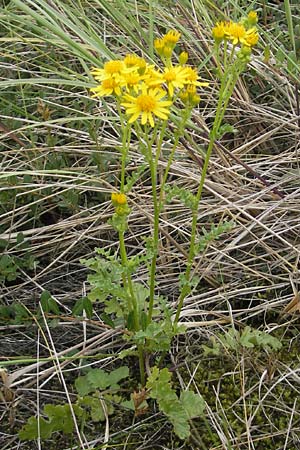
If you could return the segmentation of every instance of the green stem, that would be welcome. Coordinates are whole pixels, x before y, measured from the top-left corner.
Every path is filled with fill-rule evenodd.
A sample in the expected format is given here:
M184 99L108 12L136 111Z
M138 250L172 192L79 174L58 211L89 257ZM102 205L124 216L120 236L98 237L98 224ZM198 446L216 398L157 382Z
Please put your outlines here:
M128 307L129 311L133 311L134 330L136 332L140 330L140 325L138 307L136 299L134 294L133 285L130 273L128 273L126 281L126 285L128 286L129 292L128 303ZM143 387L145 384L145 372L144 351L142 345L137 345L138 353L140 374L141 384ZM123 267L128 267L128 262L126 248L124 238L124 232L120 231L119 233L120 251L122 263Z
M133 325L135 332L140 331L140 324L138 307L134 292L132 279L129 271L122 275L124 289L129 290L128 301L128 312L133 311ZM125 185L126 158L127 158L130 139L131 129L131 125L126 122L126 127L122 126L122 144L121 153L122 155L121 162L120 190L123 194ZM126 269L128 269L128 261L126 248L125 243L124 235L124 231L119 231L120 254L121 256L122 266ZM138 351L140 373L141 383L144 386L145 383L144 354L142 346L137 345ZM120 107L119 109L120 117L122 118ZM121 119L122 124L124 123Z
M226 69L222 77L217 108L212 130L210 134L210 138L208 148L206 154L199 184L196 196L195 208L193 209L192 216L192 224L190 244L188 259L185 274L185 284L183 285L179 296L178 305L174 322L174 326L178 323L184 300L190 289L189 283L190 281L190 277L195 255L195 246L197 227L198 211L208 167L214 144L217 138L217 134L223 119L230 98L234 89L240 71L231 67L228 72ZM230 77L231 73L234 75Z
M162 208L163 194L167 178L173 159L175 151L178 145L179 139L190 114L190 111L184 110L183 117L176 133L174 142L161 185L159 199L157 196L157 173L159 157L161 153L161 149L166 129L167 123L166 121L163 122L157 147L155 159L153 164L151 145L153 141L149 142L148 147L148 154L152 185L152 189L154 212L153 248L154 254L151 262L150 277L150 290L148 310L148 323L150 323L152 319L154 303L155 285L156 265L158 252L159 230L159 216Z
M186 124L188 119L189 119L191 113L191 109L184 109L183 112L180 124L177 129L176 133L174 137L174 143L170 154L164 174L164 175L160 189L159 206L160 212L162 208L162 204L164 189L166 183L170 168L172 164L175 152L179 142L179 140L183 133Z
M155 289L155 285L156 265L158 252L159 232L159 205L157 197L157 167L156 158L154 162L152 156L152 151L150 143L148 143L148 160L150 168L152 189L152 195L154 212L153 229L153 255L151 263L150 274L149 290L150 290L149 296L148 313L148 317L147 322L150 323L152 318L154 303Z
M118 112L120 116L121 120L122 132L122 143L121 152L122 156L121 161L121 166L120 187L120 192L124 193L125 179L126 165L126 161L128 153L130 139L131 133L131 125L127 121L125 126L124 127L125 120L124 118L119 103L118 106Z
M144 354L144 350L142 345L137 345L139 361L140 377L142 387L146 386L145 385L145 367Z
M129 299L130 299L128 304L130 312L131 311L133 311L134 327L135 331L139 331L140 327L137 302L135 298L133 287L133 285L130 273L128 273L126 278L127 284L129 291ZM123 231L119 231L119 235L120 251L121 256L122 264L124 268L128 268L128 262L126 249L124 237L124 233Z

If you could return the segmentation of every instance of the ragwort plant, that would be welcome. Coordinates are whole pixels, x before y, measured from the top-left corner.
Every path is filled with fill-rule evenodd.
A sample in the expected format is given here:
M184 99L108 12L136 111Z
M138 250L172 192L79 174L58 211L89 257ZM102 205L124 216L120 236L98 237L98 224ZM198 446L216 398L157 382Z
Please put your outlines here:
M94 97L113 96L120 121L121 133L119 146L121 165L119 190L110 194L114 212L110 222L119 237L119 252L114 254L103 249L96 249L99 255L83 262L93 271L88 278L91 288L88 296L90 301L103 302L105 320L113 326L120 326L124 331L124 338L134 345L139 362L141 391L132 394L131 403L116 397L117 383L129 376L128 367L118 368L109 374L99 369L94 369L76 380L75 385L78 395L77 401L72 405L73 417L69 405L46 405L43 412L47 419L31 417L18 435L23 440L49 438L57 431L72 435L74 414L81 424L81 430L89 419L95 422L105 419L104 409L108 415L112 413L111 401L131 407L138 416L147 408L147 398L152 398L174 427L174 431L182 440L190 435L190 420L203 415L205 404L201 396L188 390L182 392L178 395L172 386L170 370L159 366L169 348L173 337L185 329L178 323L185 299L197 282L192 272L195 256L206 248L210 241L216 239L231 227L230 223L223 223L200 236L197 232L197 215L210 157L215 143L226 127L223 123L224 114L238 78L245 69L251 57L252 49L258 40L256 13L252 11L238 23L230 21L217 23L212 31L214 42L212 56L216 64L219 81L219 93L215 116L196 194L167 185L169 173L179 140L188 124L193 108L199 104L198 88L209 86L207 82L201 82L196 69L188 65L188 54L182 51L176 60L174 49L180 38L180 32L171 30L153 43L159 58L156 66L135 55L127 55L124 59L107 61L102 68L94 68L91 72L98 83L91 91ZM176 310L172 311L166 299L156 293L156 270L159 242L159 225L166 201L170 201L176 195L191 211L192 223L188 256L185 271L178 281L180 291ZM154 217L152 236L145 241L145 253L128 257L125 240L130 212L130 192L135 182L145 169L150 168ZM171 120L174 124L173 144L159 185L157 176L159 160L162 154L164 142ZM126 172L131 141L136 141L145 162L130 178ZM150 269L147 286L133 279L138 266L143 264ZM147 369L147 380L145 372L145 355L160 353L159 365ZM126 354L132 354L131 348Z
M155 65L132 53L121 59L107 61L102 68L94 68L91 72L98 84L90 90L94 97L113 96L120 121L120 182L118 190L110 195L115 212L109 222L118 234L119 252L113 253L97 249L99 255L83 262L94 272L87 277L91 287L89 300L104 302L105 318L114 326L118 325L124 328L124 338L134 344L139 362L141 388L146 388L147 396L157 400L159 407L171 421L178 436L185 439L189 434L189 419L203 414L204 404L200 396L188 391L179 397L172 388L168 370L155 366L145 374L145 355L160 353L162 362L165 353L169 350L172 338L185 330L178 322L185 299L197 282L192 272L195 257L203 248L203 238L197 234L197 216L208 166L215 142L221 135L224 128L223 119L230 99L238 79L250 60L253 46L258 43L257 14L253 10L239 22L218 22L212 30L214 45L212 56L217 67L216 71L219 81L219 91L216 111L209 138L209 142L196 194L167 185L169 173L179 141L189 123L192 111L200 102L199 89L207 87L208 83L200 80L196 69L188 64L189 55L185 52L173 52L181 36L176 30L170 30L162 38L154 40L154 48L159 58ZM191 211L192 223L188 255L185 271L178 281L180 290L176 310L172 311L166 300L156 293L156 271L159 243L159 226L166 199L170 199L177 195ZM128 227L128 218L131 212L130 191L134 183L147 167L151 175L153 210L154 214L152 236L145 241L145 251L142 255L128 256L124 238ZM126 173L130 144L137 141L139 150L144 157L145 163L135 174L128 177ZM158 184L158 165L162 152L167 129L172 121L173 142L160 184ZM149 274L147 286L134 280L134 273L140 264L148 266ZM218 238L221 233L228 230L233 224L224 223L211 231L212 240Z

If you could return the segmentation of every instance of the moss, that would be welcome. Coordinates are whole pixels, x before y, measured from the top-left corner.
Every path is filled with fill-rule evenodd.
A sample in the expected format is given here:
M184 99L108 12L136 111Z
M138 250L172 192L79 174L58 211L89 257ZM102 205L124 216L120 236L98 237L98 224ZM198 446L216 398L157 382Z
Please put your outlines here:
M288 437L288 449L296 449L297 436L293 429L299 426L299 416L295 413L290 424L292 411L299 411L300 403L293 383L288 383L282 376L288 366L291 370L298 362L298 343L295 338L290 346L290 339L285 339L282 349L279 353L270 355L263 351L251 350L238 355L234 354L215 356L201 360L201 356L190 370L193 374L193 381L209 406L216 420L216 425L210 424L200 419L193 423L197 432L201 437L206 448L223 444L217 432L217 425L223 436L226 436L228 448L248 449L247 434L247 420L251 437L257 449L279 449L284 447L287 436L289 426L292 426ZM181 376L188 385L192 376L184 370L181 370ZM290 332L290 337L294 334Z

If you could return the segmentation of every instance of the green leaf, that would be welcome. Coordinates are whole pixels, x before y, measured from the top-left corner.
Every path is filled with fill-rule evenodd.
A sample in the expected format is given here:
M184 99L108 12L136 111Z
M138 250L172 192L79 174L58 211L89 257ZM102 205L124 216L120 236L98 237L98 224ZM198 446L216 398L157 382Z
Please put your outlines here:
M180 439L186 439L190 434L190 428L188 414L185 409L183 403L178 398L170 383L171 375L167 368L160 370L156 367L154 367L148 379L146 387L149 391L149 396L157 400L159 408L167 417L172 424L175 432Z
M91 318L93 314L93 308L91 300L88 297L84 297L77 300L72 310L72 314L75 316L82 316L83 312L84 311L85 311L87 318L91 319Z
M104 322L103 323L108 325L112 327L113 328L115 328L115 324L113 320L105 313L103 313L100 315L100 319Z
M107 372L101 369L91 369L87 374L83 376L79 376L75 381L75 387L77 391L80 396L84 396L88 394L97 390L104 390L108 388L108 387L115 388L118 382L123 379L129 377L129 370L127 366L122 366L110 372Z
M188 391L182 391L180 396L180 400L189 418L190 419L191 419L202 416L205 406L205 402L202 396L191 391L187 390Z
M94 390L98 389L103 390L110 386L110 374L101 369L91 369L86 376L87 382L91 385Z
M83 300L83 308L85 311L86 315L88 319L91 319L93 315L93 307L92 303L88 297L84 297Z
M97 422L101 421L105 421L105 415L103 409L102 404L99 398L90 396L84 396L80 401L80 405L87 406L90 408L90 412L92 421Z
M175 410L171 411L170 415L168 416L174 428L174 431L179 438L182 439L187 439L190 435L190 427L185 411L178 406L177 407L175 412ZM175 405L172 406L175 407Z
M48 404L44 408L44 412L49 418L52 425L52 431L61 431L66 434L73 433L74 423L69 404L62 405L58 405Z
M78 299L72 309L72 312L73 316L81 316L84 308L83 303L83 298L79 298L81 299Z
M88 394L93 391L93 389L91 385L87 382L86 376L79 376L75 381L75 387L77 391L80 396L84 396Z
M19 433L20 440L31 440L39 438L46 439L50 438L53 432L61 431L66 434L72 433L74 428L74 423L69 404L58 405L48 404L44 408L43 413L47 416L49 420L45 420L42 416L38 418L34 417L30 417ZM84 411L77 405L72 405L74 412L77 417L81 417Z
M129 376L129 368L126 366L122 366L118 368L109 373L109 384L112 388L113 387L120 381L125 378L128 378Z
M49 313L51 312L58 315L60 314L59 308L57 303L53 297L51 295L49 291L45 290L44 290L41 295L40 300L40 305L44 312L45 313Z
M142 284L137 282L133 282L132 284L134 295L138 304L139 311L143 310L144 308L146 299L149 297L150 293L150 289Z
M281 342L277 338L272 336L265 332L254 329L251 329L248 325L243 331L240 338L240 343L242 346L247 348L260 347L265 349L280 350L282 346Z
M222 234L228 232L234 227L235 223L232 221L223 221L216 225L212 224L210 229L208 232L203 226L202 231L202 236L199 236L198 241L198 242L195 246L195 251L196 253L200 253L204 251L209 244L215 240L218 240Z
M53 314L59 315L60 313L59 307L57 303L53 297L51 297L48 299L49 311L55 313Z
M39 437L42 439L47 439L51 436L52 432L52 424L41 417L38 419L34 417L30 417L27 422L18 433L20 440L33 440ZM38 423L39 420L39 425Z
M225 134L230 133L236 133L237 131L237 129L233 126L227 123L225 123L220 126L217 132L216 137L217 139L221 139Z
M176 197L188 208L192 210L194 210L197 204L197 200L195 195L190 191L184 188L182 188L176 185L171 186L167 185L165 186L166 198L166 202L170 203L174 197Z

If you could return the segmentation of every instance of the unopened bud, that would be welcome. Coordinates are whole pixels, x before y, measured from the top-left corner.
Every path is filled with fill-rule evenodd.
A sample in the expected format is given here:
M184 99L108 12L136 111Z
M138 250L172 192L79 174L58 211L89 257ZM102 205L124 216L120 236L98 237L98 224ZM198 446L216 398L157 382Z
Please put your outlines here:
M184 51L180 53L179 57L179 61L180 65L183 65L187 63L188 59L189 56L187 52Z

